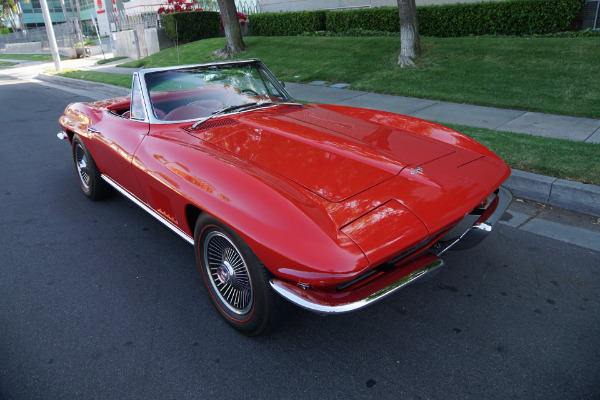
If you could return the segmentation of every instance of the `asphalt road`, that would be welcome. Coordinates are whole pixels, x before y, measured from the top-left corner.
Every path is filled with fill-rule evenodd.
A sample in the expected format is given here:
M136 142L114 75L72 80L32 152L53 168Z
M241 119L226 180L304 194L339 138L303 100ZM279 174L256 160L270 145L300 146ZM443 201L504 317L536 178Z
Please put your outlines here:
M324 318L299 309L276 331L268 337L249 339L228 328L212 308L196 268L192 247L118 194L103 202L91 202L80 191L67 142L56 139L57 119L65 105L85 98L41 85L0 78L0 399L326 399L600 399L600 256L598 252L503 225L478 248L446 255L447 268L431 281L407 289L361 312Z

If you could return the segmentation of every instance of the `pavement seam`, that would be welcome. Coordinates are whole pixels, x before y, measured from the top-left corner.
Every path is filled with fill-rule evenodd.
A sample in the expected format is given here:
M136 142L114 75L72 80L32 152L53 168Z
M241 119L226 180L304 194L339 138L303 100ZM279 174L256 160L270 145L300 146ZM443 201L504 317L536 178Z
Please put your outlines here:
M509 124L524 116L527 112L528 111L523 111L521 114L513 118L506 122L504 122L497 126L490 129L498 130L502 131L502 130L510 132L512 132L508 129L503 129L501 128ZM518 132L521 133L523 132Z
M343 101L351 99L355 99L362 96L368 95L370 93L360 93L354 96L350 97L349 97ZM340 90L344 90L349 91L351 90L345 89L337 89Z
M541 204L541 205L536 212L531 215L523 222L516 227L516 229L520 229L527 224L532 220L536 218L545 210L546 206L546 204Z
M552 193L555 183L559 180L557 179L556 179L551 183L547 199L545 202L545 204L549 204L552 197Z
M412 112L412 113L416 113L422 111L427 110L427 109L440 104L444 102L440 101L435 101L434 99L435 103L428 105L424 106L421 108L417 109L413 111Z
M600 136L600 128L598 128L598 129L591 133L584 141L586 143L596 143L588 140L592 139L591 138L597 134L599 134Z

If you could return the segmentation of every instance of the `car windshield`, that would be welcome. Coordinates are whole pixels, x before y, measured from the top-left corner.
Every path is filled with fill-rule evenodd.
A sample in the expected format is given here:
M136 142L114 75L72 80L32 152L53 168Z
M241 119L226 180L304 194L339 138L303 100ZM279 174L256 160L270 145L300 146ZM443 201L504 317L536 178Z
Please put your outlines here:
M207 118L216 113L237 112L248 108L243 105L254 106L268 105L293 101L268 70L259 63L239 63L186 68L154 72L145 74L145 82L149 96L154 116L159 120L168 121L186 121Z

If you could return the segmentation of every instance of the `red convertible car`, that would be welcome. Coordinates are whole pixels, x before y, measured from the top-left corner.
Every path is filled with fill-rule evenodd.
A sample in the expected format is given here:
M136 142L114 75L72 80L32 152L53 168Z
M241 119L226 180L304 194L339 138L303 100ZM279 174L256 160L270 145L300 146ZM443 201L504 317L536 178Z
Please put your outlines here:
M397 114L352 107L296 103L260 60L250 60L141 70L133 75L131 96L96 102L70 104L59 119L62 130L58 136L71 142L75 168L84 195L97 201L115 190L123 194L194 246L198 265L215 308L230 325L249 335L258 335L276 324L287 301L320 314L347 312L363 308L443 266L440 256L447 250L468 248L485 238L513 199L509 191L500 186L511 173L506 164L485 147L457 132L437 124Z

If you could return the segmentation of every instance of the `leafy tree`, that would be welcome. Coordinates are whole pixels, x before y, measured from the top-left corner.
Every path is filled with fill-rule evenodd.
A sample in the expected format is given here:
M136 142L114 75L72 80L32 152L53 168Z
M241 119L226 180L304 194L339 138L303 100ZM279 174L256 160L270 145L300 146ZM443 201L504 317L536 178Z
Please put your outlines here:
M17 6L14 0L0 0L0 11L1 15L7 19L12 28L13 32L16 32L17 25L15 19L15 15L17 12Z

